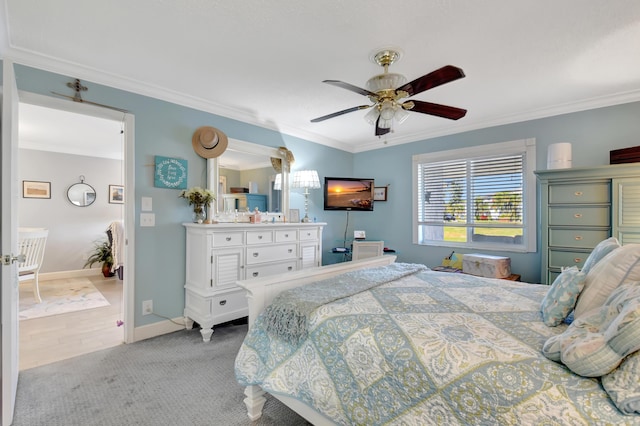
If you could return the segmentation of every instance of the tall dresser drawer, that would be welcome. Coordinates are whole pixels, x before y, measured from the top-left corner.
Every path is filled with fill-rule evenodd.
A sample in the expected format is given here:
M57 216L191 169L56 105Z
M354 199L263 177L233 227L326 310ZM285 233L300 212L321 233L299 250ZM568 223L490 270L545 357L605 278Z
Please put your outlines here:
M549 226L610 226L610 210L609 206L584 206L556 207L549 207Z
M597 183L586 183L564 184L559 184L549 185L549 203L553 204L582 203L608 203L610 200L610 185L604 181Z
M567 229L549 229L549 246L562 247L585 248L593 248L600 242L608 238L609 234L609 230L591 230L579 229L575 230Z
M549 251L549 259L548 264L550 268L558 268L576 266L582 270L584 263L589 255L589 252L564 251L551 249Z
M297 259L296 243L287 244L264 247L255 247L247 248L247 251L245 260L247 265L290 259Z

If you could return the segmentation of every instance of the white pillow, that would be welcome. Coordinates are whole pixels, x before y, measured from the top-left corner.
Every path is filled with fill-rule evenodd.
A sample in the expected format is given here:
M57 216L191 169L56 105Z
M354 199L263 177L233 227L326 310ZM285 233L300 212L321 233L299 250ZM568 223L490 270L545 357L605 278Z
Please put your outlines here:
M622 284L636 281L640 281L640 244L627 244L612 251L595 264L589 271L586 276L584 288L580 294L577 301L574 312L574 316L576 320L585 313L591 310L602 306L611 293Z
M601 259L612 251L622 246L615 237L611 237L604 240L597 244L588 257L583 265L582 270L586 275Z

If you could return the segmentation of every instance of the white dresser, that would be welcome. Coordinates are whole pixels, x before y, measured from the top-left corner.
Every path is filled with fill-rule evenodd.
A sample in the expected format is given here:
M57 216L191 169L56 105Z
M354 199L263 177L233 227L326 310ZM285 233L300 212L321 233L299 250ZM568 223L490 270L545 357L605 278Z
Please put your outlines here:
M272 223L260 224L238 223L225 223L209 225L190 223L184 223L186 230L186 257L185 302L184 316L188 329L192 328L195 320L201 327L201 333L204 341L210 341L214 325L240 318L248 315L248 307L245 291L236 285L236 281L267 276L312 267L321 266L322 248L322 233L325 223Z

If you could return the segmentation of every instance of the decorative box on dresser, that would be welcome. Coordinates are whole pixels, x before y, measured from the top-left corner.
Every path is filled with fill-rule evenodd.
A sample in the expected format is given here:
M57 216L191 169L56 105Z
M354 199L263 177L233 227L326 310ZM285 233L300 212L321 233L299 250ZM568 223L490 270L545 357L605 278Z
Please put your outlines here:
M640 163L600 166L588 168L554 169L535 172L540 184L541 260L541 283L551 284L560 273L562 267L577 266L581 268L590 253L599 242L613 235L623 244L640 242Z
M185 304L184 315L187 327L192 329L194 320L200 325L203 341L210 341L214 325L248 316L248 307L245 291L236 285L236 281L267 276L312 267L321 266L322 248L322 233L325 223L270 223L260 224L238 223L224 223L209 225L190 223L184 223L186 230L186 255Z

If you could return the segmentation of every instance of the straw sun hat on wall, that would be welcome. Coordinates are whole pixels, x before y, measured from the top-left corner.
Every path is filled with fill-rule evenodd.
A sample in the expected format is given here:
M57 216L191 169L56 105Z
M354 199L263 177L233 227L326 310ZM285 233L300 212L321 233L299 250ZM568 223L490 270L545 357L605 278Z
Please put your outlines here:
M195 130L192 139L192 144L195 152L200 156L204 158L215 158L223 154L223 152L227 149L228 143L228 137L220 130L210 126L202 126Z

